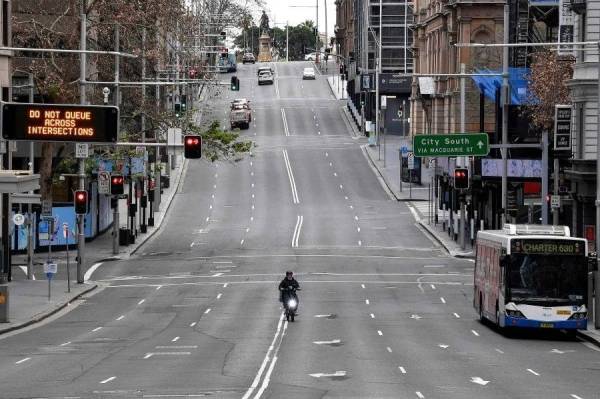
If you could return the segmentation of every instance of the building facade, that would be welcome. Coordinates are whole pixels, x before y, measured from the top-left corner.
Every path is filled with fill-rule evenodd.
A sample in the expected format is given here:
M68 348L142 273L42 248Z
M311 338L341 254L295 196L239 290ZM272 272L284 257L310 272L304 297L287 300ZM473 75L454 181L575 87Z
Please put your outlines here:
M596 164L598 160L598 106L599 102L598 81L598 51L575 51L576 60L573 78L568 84L571 90L571 98L573 105L572 159L571 164L565 170L565 175L570 181L571 197L573 201L571 226L573 233L579 236L588 238L589 242L595 247L595 238L597 234L595 230L596 216L595 204L596 196ZM569 4L574 14L574 36L577 41L600 41L599 31L600 27L600 0L586 0L578 1L574 0Z

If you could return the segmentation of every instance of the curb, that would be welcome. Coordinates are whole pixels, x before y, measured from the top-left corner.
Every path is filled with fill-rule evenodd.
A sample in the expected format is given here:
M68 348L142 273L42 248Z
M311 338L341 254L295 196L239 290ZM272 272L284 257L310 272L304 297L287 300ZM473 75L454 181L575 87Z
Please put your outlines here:
M172 205L175 194L179 191L181 182L183 181L182 177L187 170L188 165L188 161L184 160L181 170L175 183L174 188L167 201L168 204L163 214L163 216L157 224L155 229L140 241L138 245L129 252L129 256L135 254L140 247L141 247L160 230L164 221L167 217Z
M57 313L66 307L72 302L78 299L92 291L96 289L99 286L96 284L92 284L89 288L85 290L48 312L40 315L23 323L6 328L0 330L0 335L15 331L32 325L40 322L48 318Z
M360 139L362 136L360 132L356 126L355 127L355 123L353 119L349 114L349 112L347 108L347 102L342 108L342 114L344 115L345 121L350 128L352 132L351 136L355 139Z
M600 337L598 338L587 333L583 330L578 330L576 334L578 338L579 338L588 342L596 346L600 347Z
M464 253L458 252L448 247L446 243L438 237L435 231L432 230L431 226L430 226L422 220L419 220L418 222L420 226L427 230L427 231L452 257L462 259L475 259L475 256L472 254L469 255Z
M368 144L363 144L361 148L365 157L369 163L377 178L384 189L388 194L391 200L402 201L395 193L391 188L384 177L372 158L367 148Z

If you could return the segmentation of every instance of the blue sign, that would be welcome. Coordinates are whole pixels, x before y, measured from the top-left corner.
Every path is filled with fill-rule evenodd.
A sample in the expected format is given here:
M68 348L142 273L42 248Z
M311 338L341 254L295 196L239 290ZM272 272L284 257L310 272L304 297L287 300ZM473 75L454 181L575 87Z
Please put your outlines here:
M46 276L48 280L51 280L54 274L55 273L49 273L51 272L47 273L46 272Z
M408 152L409 151L407 146L402 146L401 149L401 153L404 155L406 155Z

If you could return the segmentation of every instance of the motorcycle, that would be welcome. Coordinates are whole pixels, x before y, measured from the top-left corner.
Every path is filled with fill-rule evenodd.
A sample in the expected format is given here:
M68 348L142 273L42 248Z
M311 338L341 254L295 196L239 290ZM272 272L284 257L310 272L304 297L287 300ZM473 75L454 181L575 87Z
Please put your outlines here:
M295 317L298 306L298 298L296 293L297 289L293 287L289 287L283 291L283 304L285 311L286 320L289 322L294 322Z

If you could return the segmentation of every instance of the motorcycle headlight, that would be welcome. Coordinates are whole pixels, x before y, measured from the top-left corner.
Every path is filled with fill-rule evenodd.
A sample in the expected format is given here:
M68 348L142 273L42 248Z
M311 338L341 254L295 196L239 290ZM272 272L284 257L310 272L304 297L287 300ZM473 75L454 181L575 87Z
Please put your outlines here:
M294 299L290 300L288 303L288 306L292 308L295 308L297 304L296 300L292 300Z

